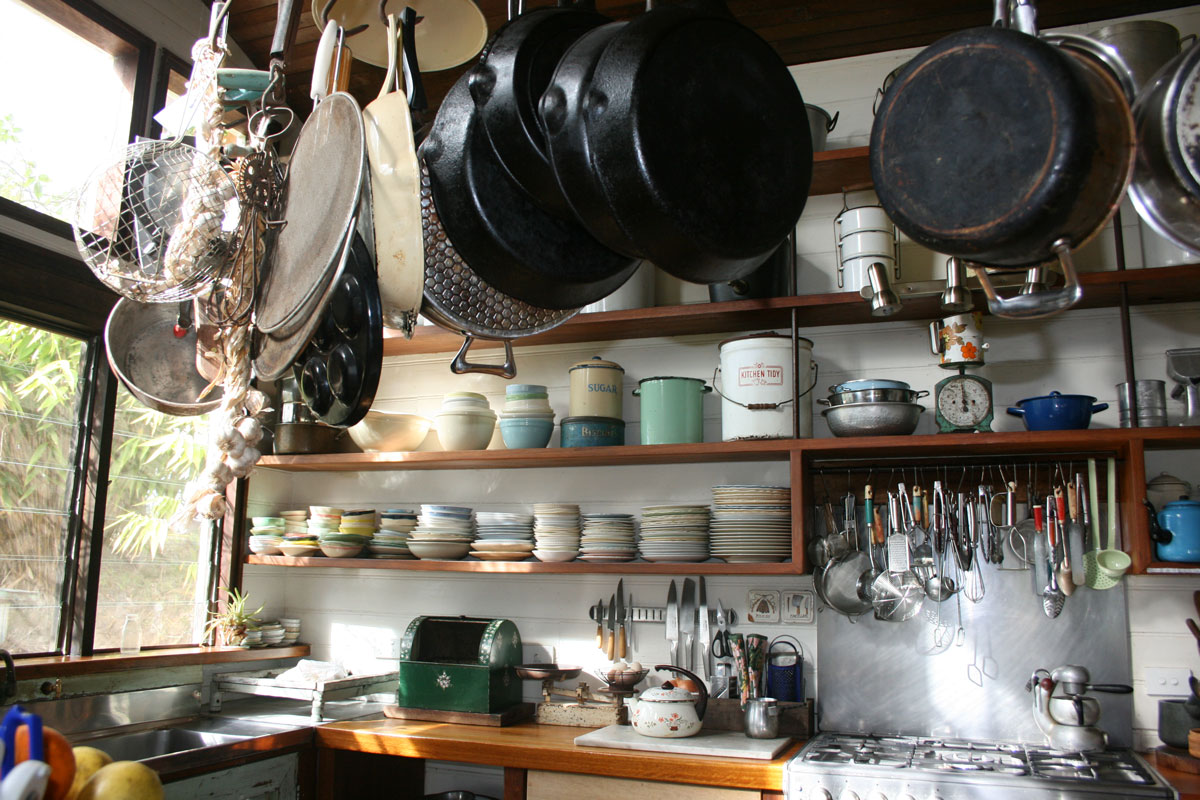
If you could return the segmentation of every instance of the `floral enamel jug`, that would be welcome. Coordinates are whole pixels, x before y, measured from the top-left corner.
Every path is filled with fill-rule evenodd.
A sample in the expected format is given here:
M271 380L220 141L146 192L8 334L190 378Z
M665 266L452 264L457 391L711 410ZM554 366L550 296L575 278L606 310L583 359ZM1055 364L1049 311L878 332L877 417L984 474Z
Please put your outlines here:
M952 316L930 323L931 351L940 357L940 367L947 369L957 369L961 367L978 367L983 365L985 352L989 346L983 339L981 328L982 319L980 312L971 312Z
M697 734L701 729L709 695L703 681L689 671L670 665L658 665L654 669L674 672L686 677L696 688L696 692L683 687L681 680L669 680L658 686L643 691L639 697L625 699L631 724L635 732L645 736L660 738L683 738Z

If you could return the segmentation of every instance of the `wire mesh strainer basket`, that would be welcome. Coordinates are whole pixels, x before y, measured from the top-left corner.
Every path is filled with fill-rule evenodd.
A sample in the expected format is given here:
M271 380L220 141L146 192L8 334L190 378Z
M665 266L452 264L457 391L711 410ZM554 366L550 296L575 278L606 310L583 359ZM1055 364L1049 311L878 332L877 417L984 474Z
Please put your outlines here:
M80 191L73 227L78 248L89 268L106 285L125 297L141 302L175 302L197 296L227 271L239 219L235 183L218 162L179 140L135 142L117 153L91 175Z

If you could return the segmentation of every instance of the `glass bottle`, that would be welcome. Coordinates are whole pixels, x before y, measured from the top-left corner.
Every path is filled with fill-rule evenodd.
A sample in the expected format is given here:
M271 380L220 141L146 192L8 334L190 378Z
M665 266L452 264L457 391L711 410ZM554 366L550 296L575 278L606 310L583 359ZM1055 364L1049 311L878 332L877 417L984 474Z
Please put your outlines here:
M122 629L120 650L121 654L130 655L139 653L141 648L141 632L140 623L137 615L133 614L127 614Z

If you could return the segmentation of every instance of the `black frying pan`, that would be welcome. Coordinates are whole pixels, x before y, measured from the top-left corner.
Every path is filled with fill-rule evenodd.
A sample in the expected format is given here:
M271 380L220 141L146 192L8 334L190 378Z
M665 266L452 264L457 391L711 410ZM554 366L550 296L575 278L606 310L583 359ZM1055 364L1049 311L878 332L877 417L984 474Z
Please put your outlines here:
M547 210L569 218L572 212L560 191L546 153L546 144L537 113L537 105L564 51L583 34L609 20L594 11L594 0L580 0L574 5L539 8L515 17L497 31L480 62L472 71L470 90L492 147L505 170L515 183Z
M591 164L555 170L561 182L587 168L593 169L613 218L650 261L683 280L706 283L732 280L752 272L777 248L795 224L806 203L812 168L812 144L803 99L788 69L769 44L734 19L720 2L659 7L637 18L616 33L600 55L582 98L567 98L567 105L581 103Z
M433 198L447 235L460 255L479 277L500 291L532 305L548 309L578 308L603 298L620 286L637 269L638 261L608 249L593 238L576 220L555 216L542 209L509 177L494 155L469 93L470 71L457 81L442 103L429 136L420 148L429 170Z

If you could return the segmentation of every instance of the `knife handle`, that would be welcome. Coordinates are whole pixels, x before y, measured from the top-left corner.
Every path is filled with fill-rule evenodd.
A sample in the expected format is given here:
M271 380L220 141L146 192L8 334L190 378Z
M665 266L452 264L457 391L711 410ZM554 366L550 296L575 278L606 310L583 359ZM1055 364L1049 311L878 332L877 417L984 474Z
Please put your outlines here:
M615 644L615 634L610 630L606 635L605 653L608 660L610 661L614 660Z
M624 620L622 620L619 625L617 635L616 654L618 658L623 659L627 656L626 641L626 633Z
M604 648L604 644L603 627L602 623L598 623L596 633L596 648L603 650Z

